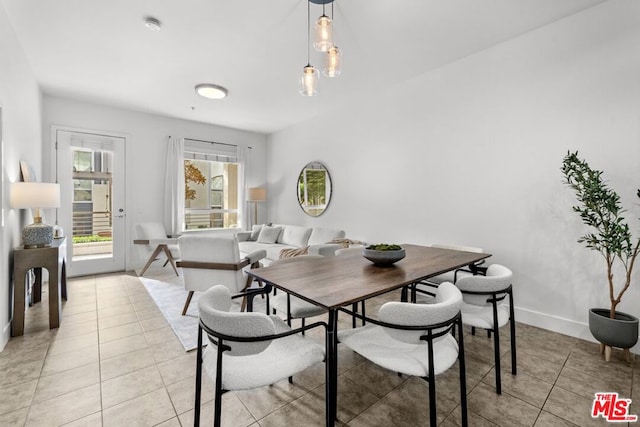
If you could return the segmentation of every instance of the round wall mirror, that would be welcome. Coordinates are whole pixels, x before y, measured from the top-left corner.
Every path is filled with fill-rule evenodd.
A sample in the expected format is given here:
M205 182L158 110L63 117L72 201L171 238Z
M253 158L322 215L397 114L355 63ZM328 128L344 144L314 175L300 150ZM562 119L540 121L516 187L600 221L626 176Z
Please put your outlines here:
M316 217L322 214L327 208L331 198L332 186L330 176L325 166L319 162L310 162L301 170L298 180L297 187L298 201L300 206L305 213L310 216Z

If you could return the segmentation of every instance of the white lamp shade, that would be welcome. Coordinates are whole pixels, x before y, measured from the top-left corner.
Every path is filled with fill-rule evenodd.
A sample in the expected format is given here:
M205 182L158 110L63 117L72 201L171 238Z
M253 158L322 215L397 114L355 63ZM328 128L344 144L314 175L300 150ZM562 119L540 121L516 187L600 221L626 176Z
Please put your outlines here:
M257 188L249 188L248 193L248 200L251 201L265 201L266 199L266 189L264 188L259 187Z
M60 207L60 185L55 183L21 182L11 183L10 200L11 207L20 209L25 208L56 208Z

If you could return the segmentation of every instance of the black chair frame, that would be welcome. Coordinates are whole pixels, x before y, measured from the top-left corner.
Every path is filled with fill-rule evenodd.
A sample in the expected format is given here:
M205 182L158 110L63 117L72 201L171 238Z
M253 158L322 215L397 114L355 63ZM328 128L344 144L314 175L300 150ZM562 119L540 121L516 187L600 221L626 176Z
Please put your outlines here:
M510 338L512 375L517 375L516 337L515 328L515 322L512 284L501 290L490 292L486 292L461 290L462 294L475 295L484 295L488 296L486 301L492 305L493 319L493 328L487 329L489 336L493 331L494 341L494 355L496 386L496 393L501 394L500 350L499 345L500 339L499 335L497 306L499 302L504 300L508 295L509 299L509 312ZM472 334L475 334L475 328L472 327Z
M287 305L286 320L288 325L291 326L291 322L292 318L291 313L291 294L286 292L287 300ZM361 301L362 313L361 320L362 318L362 325L364 326L366 322L365 319L365 311L365 300ZM358 311L358 303L353 303L352 306L353 311L357 313ZM356 326L356 318L357 317L353 316L352 321L352 327L355 328ZM305 325L305 317L301 317L301 324L303 328ZM274 288L274 297L277 292L277 288ZM276 310L274 307L273 312L275 316ZM267 305L267 311L269 309Z
M228 391L222 388L222 364L224 351L229 351L232 347L227 343L238 342L259 342L279 339L321 326L325 328L325 345L327 345L328 334L326 333L328 325L324 322L316 322L312 324L285 332L257 337L241 337L222 334L212 329L200 320L198 330L198 338L196 362L196 383L194 417L194 427L200 426L200 413L202 370L202 351L203 331L207 334L209 338L217 347L216 372L215 390L214 411L214 427L220 427L221 423L221 405L222 395ZM245 297L246 292L235 295L231 298ZM326 380L326 393L329 394L329 384ZM254 296L263 292L251 292ZM269 289L270 292L271 285L267 285Z
M455 327L458 326L458 353L462 425L464 427L468 426L466 382L466 374L464 353L463 330L460 311L453 317L444 322L439 323L426 326L408 326L389 323L366 317L355 312L341 307L340 310L365 321L383 327L394 329L411 331L413 330L426 331L426 334L419 338L427 342L427 348L429 365L427 377L420 377L428 383L429 389L430 427L437 427L436 397L433 344L433 340L449 333L455 332Z
M416 302L417 296L418 293L434 297L435 294L425 290L417 288L417 285L422 285L434 288L437 288L439 284L431 281L429 279L425 279L409 285L409 289L411 293L411 302ZM482 260L478 262L473 264L469 264L466 268L459 268L454 271L454 285L457 280L459 272L464 272L469 273L473 275L486 275L487 267L481 267L482 264L484 264L485 260Z

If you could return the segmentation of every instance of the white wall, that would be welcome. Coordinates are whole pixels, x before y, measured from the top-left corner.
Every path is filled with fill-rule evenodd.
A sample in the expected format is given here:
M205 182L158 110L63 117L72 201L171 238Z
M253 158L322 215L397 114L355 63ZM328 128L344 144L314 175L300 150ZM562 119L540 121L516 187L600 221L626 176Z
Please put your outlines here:
M60 126L123 134L127 136L126 158L127 242L127 269L139 267L147 260L141 260L137 249L132 245L135 223L146 221L163 221L164 179L168 136L180 136L253 147L248 152L248 172L247 183L249 187L266 185L266 136L262 134L159 116L45 95L43 102L43 123L45 170L45 175L50 177L55 153L52 149L51 132L52 126Z
M274 222L342 227L350 238L374 242L447 243L482 247L493 255L489 262L503 263L513 269L518 320L586 338L587 308L608 305L604 260L575 243L583 228L577 215L571 212L572 194L562 183L561 160L568 150L577 150L596 167L605 170L612 186L620 192L631 217L639 216L635 188L640 187L640 2L624 1L608 2L393 87L373 88L371 98L336 107L335 112L269 136L269 219ZM302 167L311 160L324 161L333 178L334 192L328 211L318 218L306 217L296 204L295 182ZM638 283L618 308L640 317ZM349 69L345 58L344 72L363 72ZM639 231L635 221L632 230Z
M10 335L10 317L13 291L11 278L12 256L12 248L19 246L21 229L31 218L26 210L14 210L9 207L9 184L20 180L19 162L23 160L28 162L36 172L38 178L42 178L41 169L42 162L41 137L41 95L27 59L19 43L6 14L4 9L0 4L0 106L2 110L0 162L2 166L0 182L0 198L2 210L0 220L0 351L5 347Z

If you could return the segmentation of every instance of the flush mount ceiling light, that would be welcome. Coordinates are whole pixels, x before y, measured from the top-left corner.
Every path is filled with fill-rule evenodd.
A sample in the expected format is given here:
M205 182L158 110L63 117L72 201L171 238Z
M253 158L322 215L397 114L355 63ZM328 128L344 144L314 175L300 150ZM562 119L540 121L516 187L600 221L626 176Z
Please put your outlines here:
M157 19L153 17L146 17L145 20L145 26L149 29L156 32L161 30L161 22Z
M224 87L212 84L200 84L195 87L196 93L201 96L210 99L222 99L226 97L229 91Z
M303 74L300 80L300 87L299 92L305 96L313 96L317 94L317 86L319 78L318 70L310 64L310 34L311 30L310 25L310 3L322 5L322 14L317 20L314 26L314 36L313 47L318 51L322 52L325 57L324 60L326 64L323 69L323 75L330 78L339 76L341 72L340 60L341 52L333 41L334 30L333 25L333 8L334 0L307 0L308 11L307 16L307 64L303 69ZM325 5L331 3L331 18L325 14Z

